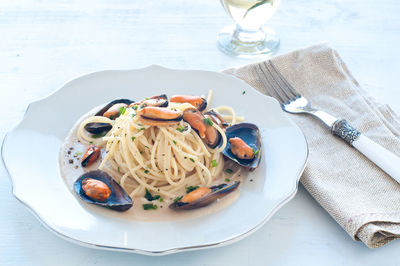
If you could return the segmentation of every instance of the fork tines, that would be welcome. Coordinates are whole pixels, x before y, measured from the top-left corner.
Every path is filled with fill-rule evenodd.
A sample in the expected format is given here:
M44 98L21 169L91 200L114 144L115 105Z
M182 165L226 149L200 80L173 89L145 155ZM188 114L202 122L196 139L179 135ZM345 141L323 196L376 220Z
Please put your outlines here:
M262 63L258 64L259 70L257 73L265 88L270 94L272 96L278 100L282 104L288 103L301 96L289 83L276 68L272 62L269 60Z

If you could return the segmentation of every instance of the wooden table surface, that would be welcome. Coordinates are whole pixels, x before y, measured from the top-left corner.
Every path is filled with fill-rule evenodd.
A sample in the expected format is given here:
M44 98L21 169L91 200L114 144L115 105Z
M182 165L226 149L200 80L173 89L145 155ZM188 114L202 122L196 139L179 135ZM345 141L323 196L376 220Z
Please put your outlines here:
M22 1L2 0L0 4L0 139L21 120L28 104L53 92L67 81L82 74L105 69L129 69L158 64L171 68L217 70L245 64L251 61L232 58L220 52L216 46L216 35L220 29L232 22L222 8L218 0L178 0L160 1L116 0L112 1L52 0ZM400 240L379 249L371 250L359 242L354 242L328 214L301 187L295 198L285 206L260 230L240 242L221 248L175 254L164 257L148 257L134 254L95 250L78 246L61 239L48 230L20 203L12 196L10 180L2 164L0 170L0 265L268 265L399 265ZM393 0L374 1L370 0L314 0L306 1L282 0L280 8L268 24L277 30L281 38L280 54L295 49L321 42L327 41L338 51L362 87L381 101L390 104L395 111L400 113L398 78L400 66L400 2ZM61 108L73 108L74 102Z

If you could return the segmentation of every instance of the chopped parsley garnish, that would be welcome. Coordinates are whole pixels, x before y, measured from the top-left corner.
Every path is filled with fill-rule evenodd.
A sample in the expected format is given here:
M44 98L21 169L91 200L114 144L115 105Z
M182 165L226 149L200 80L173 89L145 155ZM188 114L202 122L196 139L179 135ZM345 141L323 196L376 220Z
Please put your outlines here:
M120 172L120 168L119 165L117 169L118 171L119 172Z
M195 160L191 158L190 159L189 157L190 161L195 162Z
M132 109L137 110L138 106L137 105L133 105L132 108Z
M133 119L136 115L137 114L135 114L130 115L132 116Z
M176 146L177 142L174 140L173 141L173 142Z
M186 155L185 157L184 155L184 159L187 159Z
M161 196L159 199L160 202L163 202L163 198Z
M156 195L154 196L149 192L147 188L145 190L145 196L144 196L148 201L152 201L155 200L160 199L161 196L160 195Z
M230 179L228 178L225 179L226 182L230 182Z
M179 201L183 198L183 196L179 196L175 198L174 201L175 203Z
M252 148L254 155L257 156L259 152L259 150L254 150L256 149Z
M155 210L159 207L157 205L150 203L148 204L144 204L142 205L144 210Z
M177 129L177 131L181 132L181 134L184 130L185 132L185 127L181 126L180 125Z
M77 152L74 154L78 156L84 154L81 152Z
M243 95L247 92L245 91L243 91L242 94Z
M212 120L210 118L206 118L202 121L206 122L204 123L210 126L214 125L213 124Z
M136 137L132 136L134 137L131 137L132 141L134 141Z
M228 168L224 170L226 171L225 172L230 174L233 173L233 170Z
M140 128L139 131L144 130L146 129L144 128Z
M212 160L211 162L211 166L214 167L218 166L218 164L216 160Z
M145 171L144 169L144 173L148 174L149 172L150 171L146 169Z
M190 187L186 187L186 193L189 193L199 188L199 186L188 186Z
M119 108L119 114L122 115L126 112L126 107L123 107L123 106Z
M149 100L148 96L147 98L146 96L145 100Z

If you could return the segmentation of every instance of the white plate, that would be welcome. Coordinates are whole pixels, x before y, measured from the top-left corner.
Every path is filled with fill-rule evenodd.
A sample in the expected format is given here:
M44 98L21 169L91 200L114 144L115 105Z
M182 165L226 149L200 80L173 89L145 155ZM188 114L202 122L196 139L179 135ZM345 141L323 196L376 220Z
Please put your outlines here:
M307 160L308 150L304 136L300 130L282 111L276 100L261 94L244 82L234 77L215 72L191 70L171 70L156 65L137 70L111 71L98 72L81 77L67 83L55 93L30 105L22 122L12 131L7 134L2 147L2 156L13 183L13 194L25 205L51 230L66 239L85 246L133 252L149 255L163 255L188 250L221 246L238 240L254 232L270 219L272 215L295 195L299 179ZM173 94L181 94L206 95L209 89L214 89L213 106L229 104L249 122L257 124L261 130L263 150L261 166L247 176L247 180L240 188L240 196L238 200L222 211L193 220L154 222L143 222L127 220L121 213L106 210L107 215L94 208L86 208L74 195L62 179L59 168L59 151L65 137L77 119L92 108L115 98L129 98L138 100L148 96L162 93Z

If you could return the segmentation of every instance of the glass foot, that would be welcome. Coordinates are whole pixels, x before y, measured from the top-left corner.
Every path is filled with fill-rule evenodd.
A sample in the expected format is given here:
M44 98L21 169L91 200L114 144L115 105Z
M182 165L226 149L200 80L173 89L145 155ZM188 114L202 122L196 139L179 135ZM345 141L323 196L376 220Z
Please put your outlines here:
M237 38L237 35L243 35L247 34L239 31L238 32L236 25L233 25L226 27L219 33L217 37L218 45L221 50L227 54L241 58L251 58L264 57L269 56L275 53L278 49L280 41L273 30L265 26L260 29L260 31L250 34L252 35L263 36L256 41L242 41Z

